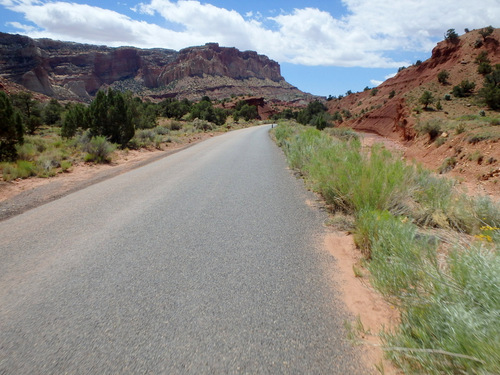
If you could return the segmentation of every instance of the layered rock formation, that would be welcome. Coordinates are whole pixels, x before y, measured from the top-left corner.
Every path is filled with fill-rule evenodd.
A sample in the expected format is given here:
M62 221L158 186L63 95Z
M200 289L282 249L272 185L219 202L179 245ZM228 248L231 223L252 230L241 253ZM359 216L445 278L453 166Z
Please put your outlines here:
M249 94L270 99L288 100L309 99L310 95L304 93L286 82L281 75L279 63L252 51L241 52L235 48L220 47L217 43L209 43L204 46L187 48L180 51L161 49L142 49L130 47L115 48L56 41L45 39L33 39L23 36L0 33L0 75L3 79L23 86L29 90L59 99L89 101L99 89L109 87L125 90L129 90L146 97L157 98L172 97L197 99L204 95L217 99L240 94Z

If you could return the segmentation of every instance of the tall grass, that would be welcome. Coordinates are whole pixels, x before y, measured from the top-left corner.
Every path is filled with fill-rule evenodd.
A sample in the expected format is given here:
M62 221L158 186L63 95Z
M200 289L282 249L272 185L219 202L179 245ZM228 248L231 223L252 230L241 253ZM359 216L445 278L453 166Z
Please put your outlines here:
M426 260L421 268L422 274L415 286L417 291L411 300L406 302L402 311L402 323L394 333L385 335L386 346L396 349L389 352L391 357L406 373L445 374L496 374L500 373L500 289L500 257L497 249L493 251L477 244L469 247L455 249L440 264L435 258L435 253L428 252Z
M310 128L281 124L275 130L276 141L284 150L292 167L299 168L309 184L321 193L334 210L340 210L355 216L355 241L368 261L373 285L401 309L401 324L395 331L383 333L384 343L391 359L406 373L431 374L487 374L500 373L500 208L486 197L472 198L456 191L452 181L432 174L420 167L408 165L382 148L376 147L369 152L363 152L355 136L343 141L333 133L329 135ZM430 231L430 227L475 234L465 245L445 243Z

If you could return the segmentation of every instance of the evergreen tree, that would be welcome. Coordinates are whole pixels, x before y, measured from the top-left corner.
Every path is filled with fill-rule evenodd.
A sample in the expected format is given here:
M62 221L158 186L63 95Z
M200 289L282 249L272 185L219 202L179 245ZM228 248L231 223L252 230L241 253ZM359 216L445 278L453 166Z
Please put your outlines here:
M482 89L480 90L479 95L483 98L485 102L491 109L496 110L500 110L500 64L497 64L494 70L490 74L486 75L484 85Z
M98 92L95 98L90 105L88 112L91 132L92 136L105 136L110 142L117 143L124 147L130 140L134 136L135 130L132 118L132 114L126 102L122 93L109 89L107 94L102 91Z
M63 108L60 104L56 99L51 99L49 103L44 107L43 112L43 122L48 125L53 125L60 121Z
M475 83L467 80L463 80L461 83L453 88L453 95L456 97L466 97L471 96L475 87Z
M428 105L432 104L434 100L434 98L431 92L429 91L424 91L424 92L420 98L419 101L424 107L424 109L428 109Z
M14 110L10 99L5 92L0 91L0 161L16 160L15 159L17 155L15 144L23 144L23 135L24 131L20 114Z
M42 125L41 112L39 102L34 99L32 92L20 92L20 93L12 95L12 104L19 112L22 118L22 122L25 124L27 129L30 134L34 134L37 129Z
M307 107L299 112L297 116L297 121L300 123L305 125L310 124L314 117L319 114L327 111L327 109L325 105L319 101L314 101L310 103L309 103Z
M259 115L258 112L257 107L251 105L246 102L247 101L242 100L237 103L233 112L233 117L237 122L240 117L241 117L246 121L257 119Z
M88 119L87 108L83 104L77 103L71 105L68 109L62 125L61 132L61 136L67 138L73 137L78 129L83 129L88 128Z
M482 36L483 40L484 40L494 32L494 29L491 25L489 26L479 30L479 34Z

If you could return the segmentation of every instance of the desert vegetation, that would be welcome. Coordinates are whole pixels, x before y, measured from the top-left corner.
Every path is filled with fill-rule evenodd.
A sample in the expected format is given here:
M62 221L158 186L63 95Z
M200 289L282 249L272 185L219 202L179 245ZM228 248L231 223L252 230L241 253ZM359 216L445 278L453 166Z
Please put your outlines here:
M300 171L309 186L322 195L334 214L352 217L353 226L349 229L354 235L355 241L364 256L366 266L370 272L372 284L401 311L401 323L395 330L381 333L387 355L406 373L437 374L490 374L499 372L500 330L498 323L500 307L500 206L485 197L470 197L458 190L452 180L439 177L417 165L408 164L379 145L365 152L356 136L345 136L349 132L329 128L327 132L290 122L282 122L274 131L277 144L283 148L291 167Z
M145 148L163 149L169 145L188 142L193 134L205 132L226 131L230 128L243 126L258 117L258 109L241 99L231 108L223 108L220 102L213 102L206 95L198 103L187 100L166 99L158 103L144 101L128 92L110 91L99 91L90 105L68 102L64 106L54 99L46 103L36 100L31 93L23 92L10 96L0 91L0 170L4 180L8 181L36 176L41 177L53 177L59 173L71 171L73 165L81 163L111 163L115 151Z

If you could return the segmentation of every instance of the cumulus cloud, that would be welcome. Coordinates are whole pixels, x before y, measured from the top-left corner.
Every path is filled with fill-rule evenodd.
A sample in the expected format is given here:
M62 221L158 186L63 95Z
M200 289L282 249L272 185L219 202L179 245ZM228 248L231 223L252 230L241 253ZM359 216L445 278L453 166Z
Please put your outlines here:
M21 13L33 25L10 23L15 27L32 36L110 45L133 45L141 47L160 47L177 49L209 42L218 42L222 45L258 51L278 61L307 65L378 67L393 68L409 64L396 58L394 52L409 51L428 52L450 27L459 30L483 27L500 19L500 7L497 0L482 0L480 7L472 7L469 0L443 0L438 2L431 0L401 0L397 1L377 0L341 0L347 11L343 16L337 18L327 11L308 7L290 11L278 10L273 17L265 17L258 12L241 13L192 0L149 0L131 7L137 13L133 18L109 9L61 1L39 0L0 0L0 4L13 11ZM165 22L150 23L152 16L160 16Z

